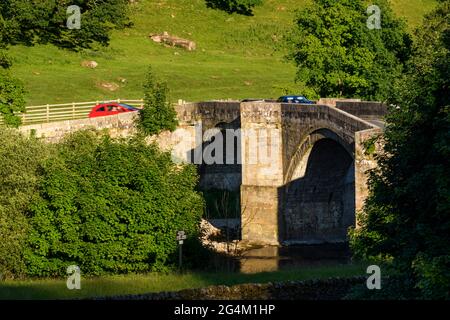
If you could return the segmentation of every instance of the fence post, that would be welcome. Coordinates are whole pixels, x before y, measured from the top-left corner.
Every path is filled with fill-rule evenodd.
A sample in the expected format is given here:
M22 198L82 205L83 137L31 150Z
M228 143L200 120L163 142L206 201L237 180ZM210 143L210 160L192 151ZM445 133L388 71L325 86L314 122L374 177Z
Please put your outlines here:
M49 115L50 111L49 104L47 104L46 107L46 120L48 124L49 120L49 117L50 113Z
M116 100L118 101L116 102L121 103L121 99L120 98Z
M75 104L73 101L72 106L72 119L75 119Z

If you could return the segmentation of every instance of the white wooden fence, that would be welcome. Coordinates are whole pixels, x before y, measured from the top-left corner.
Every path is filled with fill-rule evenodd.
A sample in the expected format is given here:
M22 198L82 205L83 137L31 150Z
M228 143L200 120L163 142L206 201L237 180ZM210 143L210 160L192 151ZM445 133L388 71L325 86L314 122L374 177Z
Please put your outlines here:
M100 101L59 104L51 104L36 106L32 106L26 107L26 112L18 115L22 118L22 125L43 123L76 119L86 118L93 107L100 103L108 103L113 102L122 103L142 108L143 106L143 100L126 100L118 99L116 100ZM0 115L0 125L4 122Z

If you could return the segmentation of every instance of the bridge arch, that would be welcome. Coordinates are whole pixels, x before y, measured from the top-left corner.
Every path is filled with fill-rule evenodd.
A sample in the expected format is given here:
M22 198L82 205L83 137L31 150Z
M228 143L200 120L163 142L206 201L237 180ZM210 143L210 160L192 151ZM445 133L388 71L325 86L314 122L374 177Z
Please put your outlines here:
M329 139L334 141L344 148L348 155L354 159L354 138L345 136L339 134L328 128L321 128L310 131L303 139L301 139L292 157L287 161L288 165L284 175L284 182L285 184L299 177L303 173L305 168L305 161L309 156L314 145L319 141L323 139Z
M219 219L234 219L239 221L240 217L240 187L242 183L242 167L240 159L240 137L238 133L240 132L240 119L219 119L220 121L210 121L208 126L202 126L203 136L201 145L203 156L202 164L198 165L199 179L199 188L203 193L205 200L205 217ZM220 161L212 163L205 158L206 155ZM237 132L236 136L229 133L233 133ZM236 233L234 237L240 237Z
M282 242L286 244L305 243L342 242L347 241L347 230L349 226L354 225L355 219L355 208L354 143L327 128L323 128L312 131L301 141L289 164L285 177L285 184L280 190L283 201L280 210L281 226L280 234Z

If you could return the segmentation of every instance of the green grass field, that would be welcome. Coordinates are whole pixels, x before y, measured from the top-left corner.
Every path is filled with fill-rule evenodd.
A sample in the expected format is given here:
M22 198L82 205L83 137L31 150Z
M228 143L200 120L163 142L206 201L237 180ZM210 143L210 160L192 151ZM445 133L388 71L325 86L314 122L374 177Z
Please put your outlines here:
M327 266L311 268L289 269L280 271L250 274L228 273L212 273L160 274L113 276L108 276L96 278L81 278L81 290L67 290L65 279L54 279L0 282L0 299L70 299L119 295L138 294L165 291L176 291L191 288L198 288L213 285L231 285L243 283L262 283L295 280L320 279L334 277L344 277L365 275L366 266L361 264Z
M285 53L281 45L283 36L293 25L294 10L302 7L308 0L266 0L263 6L256 8L252 18L205 8L204 0L167 0L163 1L143 0L131 7L134 27L113 33L110 47L98 50L75 53L48 46L25 47L19 46L10 48L14 62L13 73L25 82L27 90L27 104L31 105L114 99L134 99L142 97L141 85L147 66L152 65L157 73L168 82L172 92L172 101L183 99L189 101L216 99L255 97L276 97L284 93L282 88L294 86L295 66L283 60ZM407 18L411 29L420 24L424 13L430 11L435 4L435 0L392 0L395 11L401 16ZM182 49L168 48L153 42L148 37L150 33L160 33L164 31L195 41L197 45L197 51L189 52ZM79 66L82 60L96 60L100 65L95 69L89 69ZM112 93L100 86L106 82L119 84L120 88Z

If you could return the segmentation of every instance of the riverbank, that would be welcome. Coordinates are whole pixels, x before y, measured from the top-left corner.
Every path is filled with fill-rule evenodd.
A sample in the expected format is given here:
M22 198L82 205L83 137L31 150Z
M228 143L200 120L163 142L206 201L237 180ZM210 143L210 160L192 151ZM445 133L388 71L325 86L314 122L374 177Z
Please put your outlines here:
M87 278L81 277L81 290L68 290L66 284L66 279L18 280L0 282L0 299L18 300L23 299L40 299L44 300L53 299L78 299L114 296L139 295L157 292L179 291L181 290L203 288L222 285L229 286L252 283L264 284L293 281L315 280L331 278L348 278L366 275L366 264L350 264L327 266L306 267L286 269L272 272L265 272L249 274L224 272L215 273L209 272L196 272L180 274L175 272L166 274L153 273L142 275L132 275L110 276Z

